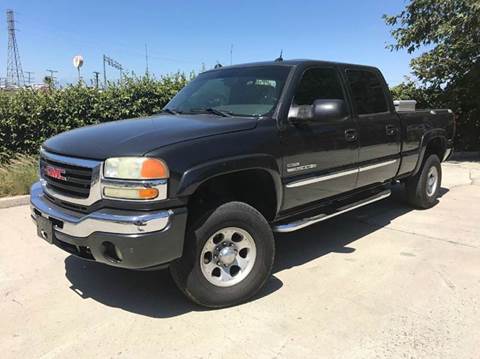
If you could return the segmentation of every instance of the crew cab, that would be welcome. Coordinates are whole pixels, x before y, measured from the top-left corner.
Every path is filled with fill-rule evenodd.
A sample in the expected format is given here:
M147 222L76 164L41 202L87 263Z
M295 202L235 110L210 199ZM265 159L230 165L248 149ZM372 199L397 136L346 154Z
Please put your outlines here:
M38 235L50 243L76 256L118 267L140 270L153 270L168 266L176 283L186 296L198 304L209 307L222 307L238 304L251 298L265 283L271 274L275 251L274 232L293 232L353 209L381 200L390 195L392 183L405 182L407 200L415 207L425 209L436 204L442 177L441 163L452 153L455 127L453 113L449 110L396 111L387 85L380 71L374 67L321 61L282 59L278 61L221 67L201 73L175 96L159 114L149 117L111 122L72 130L50 138L42 146L40 156L40 180L31 187L32 217L36 223Z

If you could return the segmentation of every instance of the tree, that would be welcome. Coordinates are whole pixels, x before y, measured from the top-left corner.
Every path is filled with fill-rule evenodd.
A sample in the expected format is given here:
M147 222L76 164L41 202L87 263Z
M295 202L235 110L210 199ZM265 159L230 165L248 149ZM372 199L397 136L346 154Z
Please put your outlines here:
M411 53L417 50L425 50L422 54L410 61L414 76L421 82L421 87L417 88L411 83L403 84L396 88L398 93L415 95L418 102L432 103L438 106L452 108L458 115L457 147L465 149L480 149L480 0L410 0L403 11L397 15L390 16L384 15L385 23L392 27L391 33L396 42L388 46L393 52L404 49Z
M416 108L438 108L442 105L439 100L441 93L442 92L434 88L419 88L412 80L402 83L390 89L392 94L392 97L396 100L406 100L413 99L417 101Z
M389 46L393 50L407 49L410 54L420 48L425 46L430 49L418 57L412 60L411 66L415 75L426 84L437 86L446 85L464 77L474 66L478 66L478 62L480 58L480 0L412 0L400 14L392 16L384 16L386 23L393 27L391 33L397 43Z

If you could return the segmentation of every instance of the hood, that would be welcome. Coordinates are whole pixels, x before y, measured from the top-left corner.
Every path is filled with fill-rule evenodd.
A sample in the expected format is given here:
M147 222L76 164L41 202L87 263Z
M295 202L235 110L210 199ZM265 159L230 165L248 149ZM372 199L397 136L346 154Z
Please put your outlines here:
M161 147L184 141L231 132L246 130L255 128L257 122L256 118L230 117L221 117L210 115L162 115L150 117L110 122L81 128L62 133L51 138L43 144L43 148L47 151L63 155L75 157L102 160L110 157L123 156L141 156L148 152Z

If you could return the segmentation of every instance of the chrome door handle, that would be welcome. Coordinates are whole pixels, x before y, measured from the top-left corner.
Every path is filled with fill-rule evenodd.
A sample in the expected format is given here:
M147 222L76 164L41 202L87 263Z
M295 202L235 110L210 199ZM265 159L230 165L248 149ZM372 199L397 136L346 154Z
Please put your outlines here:
M356 129L348 129L346 130L345 131L345 137L346 141L351 142L356 141L358 136L357 133Z
M386 131L386 135L389 136L393 136L397 134L398 129L399 128L393 125L386 125L385 127Z

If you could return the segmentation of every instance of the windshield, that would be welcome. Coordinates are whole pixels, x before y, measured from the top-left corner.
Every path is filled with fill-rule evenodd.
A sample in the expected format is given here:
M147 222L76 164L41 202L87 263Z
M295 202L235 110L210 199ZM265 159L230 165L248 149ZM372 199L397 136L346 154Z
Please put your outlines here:
M184 88L166 105L165 109L175 111L179 113L212 113L217 114L221 113L234 116L263 116L273 112L278 102L291 66L269 66L234 68L212 71L201 74Z

